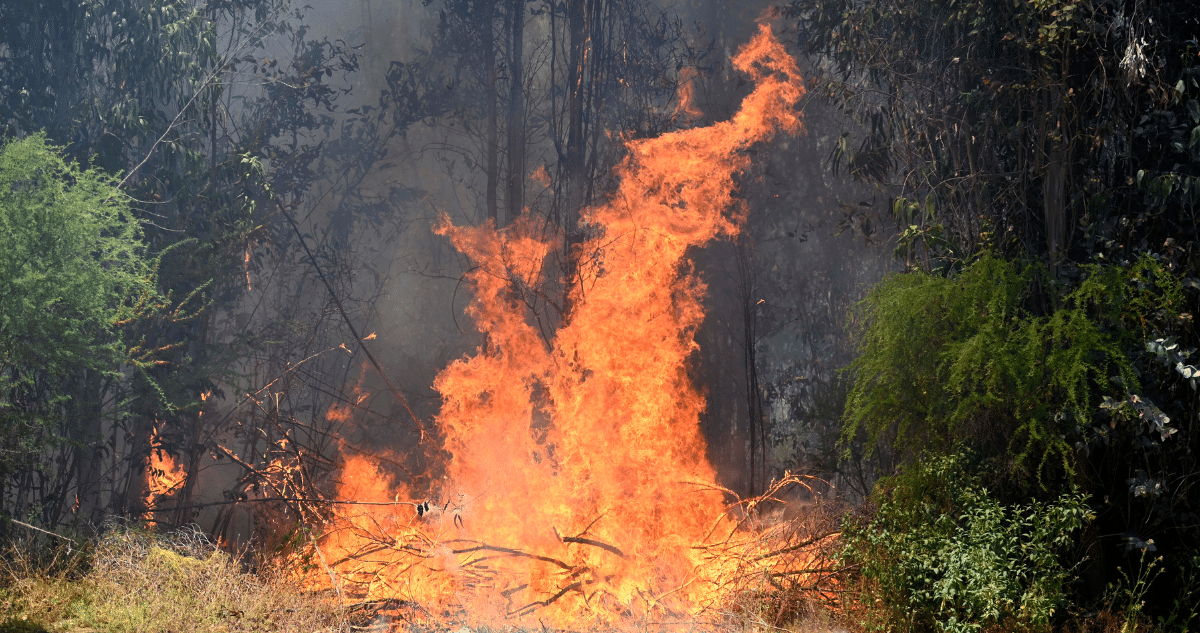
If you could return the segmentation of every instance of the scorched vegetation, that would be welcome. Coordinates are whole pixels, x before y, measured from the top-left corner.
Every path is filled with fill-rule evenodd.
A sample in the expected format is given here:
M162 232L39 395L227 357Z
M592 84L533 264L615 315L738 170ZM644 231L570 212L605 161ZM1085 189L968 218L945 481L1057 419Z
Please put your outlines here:
M0 540L0 631L692 630L1013 631L1188 631L1200 626L1200 334L1200 14L1188 0L792 0L786 4L625 0L353 0L315 9L280 0L22 0L0 4Z

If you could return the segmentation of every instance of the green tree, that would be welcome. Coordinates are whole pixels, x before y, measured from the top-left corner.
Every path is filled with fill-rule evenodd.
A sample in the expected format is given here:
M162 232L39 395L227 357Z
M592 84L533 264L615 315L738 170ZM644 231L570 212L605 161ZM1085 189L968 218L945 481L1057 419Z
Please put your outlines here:
M912 274L886 279L863 305L860 350L845 418L847 438L861 431L911 461L927 450L943 454L964 444L1005 465L988 473L1008 484L1040 472L1043 486L999 488L1012 497L1046 494L1071 483L1088 495L1097 519L1082 539L1081 595L1099 599L1107 583L1119 580L1118 565L1136 566L1142 555L1157 549L1183 564L1200 528L1196 513L1200 407L1196 365L1200 224L1200 76L1195 3L1183 1L966 0L947 4L925 0L794 0L789 6L802 48L816 59L811 91L852 117L830 157L832 170L872 184L889 202L884 213L898 227L897 253ZM1167 618L1174 598L1195 590L1193 570L1169 564L1158 583L1179 591L1151 591L1146 612Z
M1046 501L1012 504L1001 503L993 493L975 482L980 478L966 457L955 453L911 465L900 475L884 482L875 496L880 509L870 521L848 520L844 527L842 561L857 566L868 581L867 609L869 630L880 624L884 630L967 633L999 628L1045 632L1061 616L1072 571L1068 554L1077 533L1090 518L1085 497L1072 489Z
M825 61L813 80L812 93L824 95L859 123L857 129L847 129L831 158L833 168L878 185L892 201L890 208L903 234L899 246L908 263L930 269L986 248L1044 263L1052 269L1097 255L1134 259L1139 248L1160 248L1169 237L1180 244L1195 236L1200 156L1200 110L1197 106L1196 17L1193 3L1180 0L1144 4L1119 0L1079 3L1054 0L939 2L924 0L889 2L843 0L794 0L790 5L803 49Z
M106 513L140 514L145 511L146 471L152 449L172 454L192 473L213 430L201 424L201 396L235 380L254 338L219 332L219 316L232 310L245 293L249 256L257 244L290 253L290 230L280 211L302 205L314 181L323 177L320 160L326 139L335 135L336 100L347 91L340 83L357 69L357 56L348 45L315 39L284 0L239 0L198 5L182 0L18 0L0 5L0 137L12 139L42 133L74 160L120 178L120 198L138 221L149 252L156 253L157 291L172 307L126 325L126 340L145 367L121 380L94 371L60 385L78 421L62 450L1 479L0 511L35 515L48 527L73 519L98 523ZM108 415L113 402L124 403L127 415ZM186 502L193 479L177 495Z
M35 135L0 147L0 477L35 458L46 447L69 436L81 410L70 401L76 384L90 374L106 379L120 379L120 367L139 364L122 335L122 329L158 305L154 262L147 257L142 231L113 178L97 170L84 170L64 160L56 147L47 145L43 136Z

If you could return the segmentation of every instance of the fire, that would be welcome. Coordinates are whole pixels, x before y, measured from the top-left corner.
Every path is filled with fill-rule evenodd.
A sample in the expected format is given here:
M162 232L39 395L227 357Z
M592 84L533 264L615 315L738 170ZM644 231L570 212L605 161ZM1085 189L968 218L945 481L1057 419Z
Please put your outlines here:
M145 496L143 500L146 511L142 518L152 526L155 522L155 515L159 502L179 490L186 482L187 475L184 466L178 463L174 457L164 449L156 428L151 437L151 449L145 475Z
M351 419L354 409L362 404L370 395L363 387L368 366L368 362L363 362L360 368L360 372L356 383L352 388L353 397L341 402L335 403L329 407L325 414L326 419L333 422L346 422ZM372 340L376 337L374 332L362 340Z
M780 131L793 134L802 128L795 106L805 92L795 64L766 26L734 59L735 68L749 75L756 85L732 120L629 143L629 155L616 170L620 183L610 202L581 213L594 236L577 246L578 276L569 287L569 316L548 341L514 296L514 288L538 288L558 239L541 237L534 220L522 217L506 229L452 226L445 217L438 230L479 266L467 276L476 293L468 311L488 341L473 355L450 364L434 382L444 402L437 420L449 458L444 479L426 500L379 471L375 463L359 455L346 460L337 496L361 503L340 505L334 527L320 541L318 552L342 591L359 598L397 598L464 611L485 621L534 614L541 622L577 626L588 614L598 624L692 618L728 599L726 581L750 560L769 560L765 552L748 553L759 541L740 542L698 426L706 402L687 374L697 347L692 337L702 323L704 284L691 270L687 250L737 233L746 211L735 196L734 177L749 165L746 148Z
M172 493L185 482L186 474L183 466L177 463L174 457L160 449L154 449L151 453L147 475L147 482L148 494L146 498L147 506L153 508L157 500Z
M678 96L678 102L673 116L677 119L681 117L685 120L694 120L703 115L696 103L695 90L695 83L698 74L694 67L686 67L680 70Z

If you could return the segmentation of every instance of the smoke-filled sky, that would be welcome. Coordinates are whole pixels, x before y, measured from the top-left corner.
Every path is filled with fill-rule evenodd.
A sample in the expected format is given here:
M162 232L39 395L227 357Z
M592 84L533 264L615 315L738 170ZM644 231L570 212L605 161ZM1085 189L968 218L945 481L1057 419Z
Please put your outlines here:
M708 404L699 421L721 483L741 493L760 486L783 468L831 469L828 412L820 410L820 395L846 351L842 334L846 307L880 270L879 251L855 214L873 203L870 194L831 180L820 164L828 153L829 115L810 99L801 106L807 130L796 137L781 137L751 149L751 165L739 179L747 213L746 230L736 243L726 240L692 252L691 260L708 290L704 303L708 316L698 331L691 375ZM477 225L486 221L484 158L478 119L454 109L416 122L387 142L387 155L350 188L334 176L318 186L305 210L304 229L336 258L327 265L340 274L349 310L377 359L426 424L436 415L441 400L431 386L437 373L484 342L464 310L473 295L462 277L472 264L433 230L442 213L458 224ZM439 2L362 0L343 3L321 3L303 10L311 34L360 46L359 71L342 79L341 111L377 103L395 63L428 64L439 21ZM750 88L728 63L737 48L751 37L769 2L732 3L695 0L647 7L646 12L675 23L682 44L703 52L691 81L699 114L688 122L674 119L675 97L649 104L651 120L684 127L728 119ZM358 398L352 390L361 383L367 396L360 409L340 432L347 445L392 451L419 472L433 469L412 445L420 438L395 423L407 417L359 353L322 359L322 388ZM555 174L560 150L542 127L531 124L526 149L526 204L533 213L552 214L556 198L540 179ZM257 309L273 291L287 318L325 301L320 288L293 283L262 284L247 296L242 327L259 327L281 315ZM548 95L537 90L552 66L536 5L528 5L534 17L526 27L529 121L547 120ZM467 103L480 99L477 85L464 80L446 98ZM337 201L350 198L372 202L373 213L347 214ZM612 184L611 174L599 172L593 200L602 201ZM600 142L619 155L621 130L605 130ZM689 83L671 68L673 76L660 79L671 86ZM272 273L264 267L249 272L269 282ZM339 141L337 125L327 142Z

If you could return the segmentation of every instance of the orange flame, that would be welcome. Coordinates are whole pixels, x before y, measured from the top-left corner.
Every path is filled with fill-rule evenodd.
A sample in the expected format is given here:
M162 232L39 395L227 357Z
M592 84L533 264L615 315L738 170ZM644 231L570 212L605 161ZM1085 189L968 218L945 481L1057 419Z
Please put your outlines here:
M579 625L581 615L590 614L600 623L695 615L723 600L721 578L738 562L714 557L706 546L730 537L732 529L698 423L706 402L688 376L689 363L698 348L692 337L703 321L704 283L693 274L686 250L738 232L745 210L735 196L734 176L749 166L744 150L778 131L793 133L802 128L795 106L804 93L798 68L764 24L733 61L736 68L750 75L756 86L731 121L628 143L629 155L617 168L620 183L610 202L580 214L595 236L578 246L579 275L569 292L570 318L547 343L511 289L537 287L557 240L539 237L535 221L522 217L504 230L452 226L446 217L437 230L479 265L468 276L476 295L468 310L488 342L472 356L452 363L435 380L444 402L437 420L450 461L435 499L410 501L408 489L391 481L366 457L347 458L338 495L372 505L342 505L338 526L320 542L340 581L365 596L405 598L428 604L460 607L479 619L535 614L542 622Z
M151 449L145 475L146 493L143 499L147 511L142 517L150 525L154 525L155 514L159 502L177 491L185 484L187 475L184 466L178 463L175 458L164 450L156 428L151 437Z
M335 422L346 422L351 419L354 409L363 403L371 394L363 388L368 366L368 363L364 361L360 369L360 373L355 385L351 389L353 396L330 405L325 414L326 419ZM375 333L373 333L362 340L371 340L375 339Z
M184 483L186 476L185 470L182 465L177 463L174 457L160 449L155 449L151 453L147 475L148 493L146 500L148 507L152 507L157 500L173 492Z
M680 71L679 78L678 101L673 117L677 119L682 118L689 120L699 118L703 113L696 104L695 89L695 84L698 74L694 67L685 67Z

